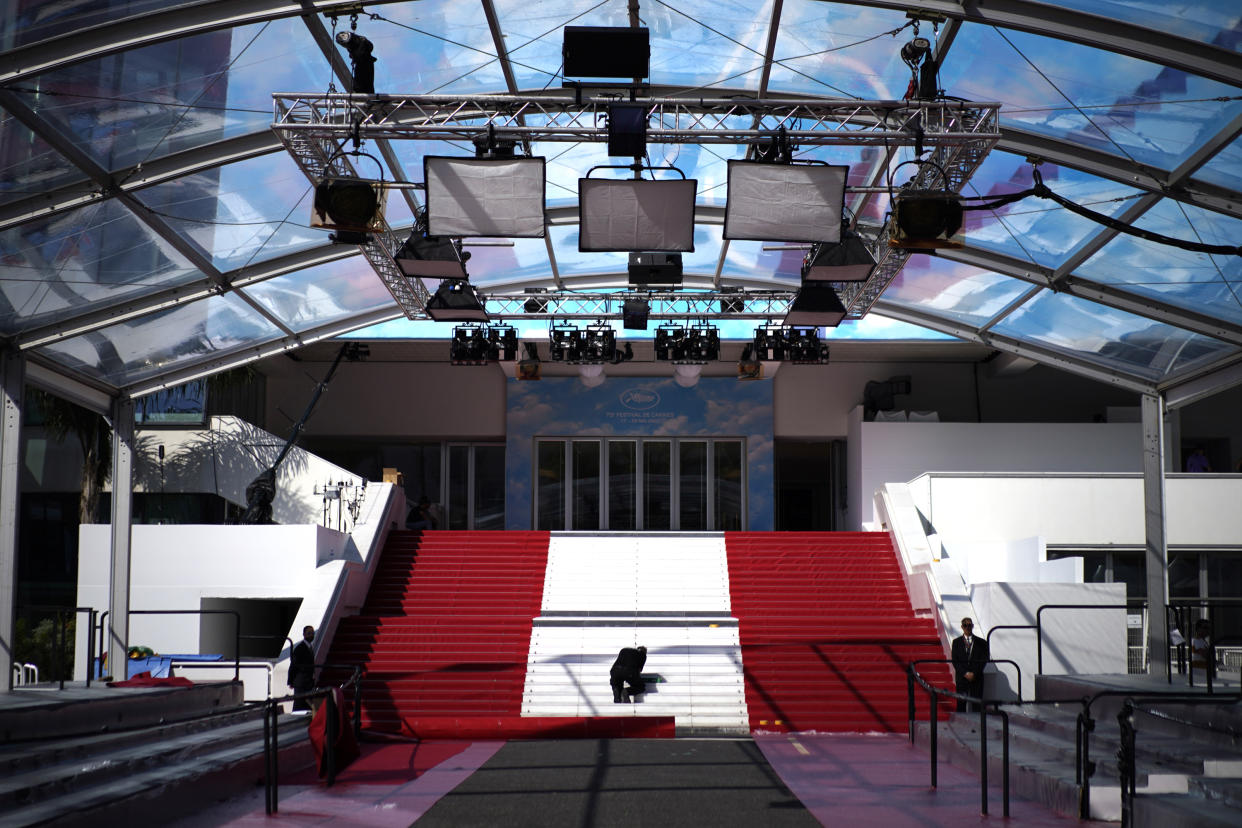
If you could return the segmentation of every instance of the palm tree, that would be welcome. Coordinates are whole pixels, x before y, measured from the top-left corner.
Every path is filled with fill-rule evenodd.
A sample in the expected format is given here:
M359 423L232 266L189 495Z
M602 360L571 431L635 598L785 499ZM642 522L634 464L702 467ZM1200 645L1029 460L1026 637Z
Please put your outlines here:
M40 389L28 388L50 439L61 443L72 437L78 441L83 456L82 487L79 500L79 522L84 524L97 522L100 496L111 472L111 426L103 416Z

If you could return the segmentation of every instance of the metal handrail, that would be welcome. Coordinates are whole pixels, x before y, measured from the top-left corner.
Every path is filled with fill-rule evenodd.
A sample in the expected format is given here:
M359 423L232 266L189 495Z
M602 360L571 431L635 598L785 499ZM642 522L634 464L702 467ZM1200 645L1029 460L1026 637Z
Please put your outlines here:
M278 729L276 724L281 703L325 697L325 733L334 734L339 730L339 714L333 693L334 688L330 687L276 698L270 698L264 702L264 761L265 809L268 816L278 812L279 763ZM356 665L344 665L322 664L315 667L349 667L353 672L350 678L340 685L339 689L345 690L352 685L354 690L353 727L355 738L361 734L361 687L362 669ZM325 738L325 752L326 786L331 787L335 782L337 771L334 738Z
M59 689L63 691L65 682L64 648L65 642L65 624L62 619L64 614L71 612L75 614L88 613L88 624L93 625L93 621L96 611L91 607L69 607L50 605L20 605L15 608L19 612L23 610L37 612L55 612L57 619L57 635L55 644L56 654L56 665L60 676L59 683ZM94 658L92 636L88 630L87 637L87 661L88 665L86 686L90 687L91 662Z
M1183 638L1192 641L1193 631L1189 629L1189 624L1184 624L1182 611L1194 608L1209 610L1215 606L1242 606L1242 598L1171 598L1166 607L1177 616L1177 626ZM1218 642L1213 632L1209 640L1208 666L1205 671L1205 681L1208 691L1212 692L1215 669L1215 647ZM1194 687L1193 651L1186 671L1188 678L1188 686ZM1183 655L1186 645L1182 644L1178 645L1178 663L1180 672L1183 665ZM1168 683L1172 684L1172 666L1170 662L1167 672ZM1226 641L1239 640L1239 636L1227 636L1219 640ZM1242 682L1242 668L1238 679ZM1187 636L1187 632L1191 632L1191 636Z
M913 709L913 684L917 681L927 692L929 697L930 719L929 745L930 751L930 785L934 790L938 784L937 762L938 758L938 709L940 696L978 704L980 717L979 731L980 741L980 782L981 814L988 815L988 765L987 742L987 715L1000 716L1002 723L1002 808L1004 818L1010 817L1010 792L1009 753L1010 749L1009 714L998 707L1002 702L975 697L934 687L918 674L916 666L918 662L911 662L908 666L908 685L911 696L910 704ZM932 663L942 663L935 660L922 660ZM993 709L989 711L987 705L992 705Z

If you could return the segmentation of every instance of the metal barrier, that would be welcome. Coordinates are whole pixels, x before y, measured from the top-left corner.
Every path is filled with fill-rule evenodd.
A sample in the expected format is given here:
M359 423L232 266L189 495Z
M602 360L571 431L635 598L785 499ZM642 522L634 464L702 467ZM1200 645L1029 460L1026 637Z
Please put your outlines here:
M1009 714L999 708L1000 702L970 696L932 686L917 672L917 663L944 663L949 660L920 660L908 664L908 700L911 713L911 736L913 740L914 700L914 687L915 681L927 691L929 698L929 716L930 786L935 789L938 783L938 719L939 697L953 698L964 702L978 704L980 719L978 730L980 738L980 780L981 814L988 815L988 764L987 741L987 715L999 716L1002 721L1002 809L1004 818L1010 817L1009 730ZM988 705L994 708L989 712Z
M1242 607L1242 598L1173 598L1165 608L1176 617L1176 626L1185 640L1193 640L1192 625L1184 613L1194 608L1202 610L1210 610L1214 607ZM1205 683L1208 691L1212 693L1216 661L1216 645L1222 642L1242 641L1242 637L1235 635L1223 636L1218 641L1213 628L1209 634L1208 643L1207 666L1205 670ZM1187 664L1184 657L1186 644L1179 644L1177 648L1179 674L1184 668L1188 678L1188 686L1194 687L1193 650L1191 653L1190 664ZM1167 673L1167 681L1172 684L1172 660L1170 658ZM1239 681L1242 682L1242 664L1239 664Z
M31 612L55 612L57 620L56 629L57 634L54 644L56 655L56 666L59 677L59 689L63 690L65 681L64 649L66 624L63 617L70 612L75 616L80 613L88 613L88 624L93 625L96 611L90 607L78 607L70 608L61 606L45 605L20 605L16 608L19 613L23 610ZM90 671L89 667L94 657L92 636L88 630L87 637L87 655L88 673L86 687L90 687Z
M332 687L267 699L264 703L264 754L265 810L268 815L278 813L279 762L279 750L277 721L282 703L309 700L322 697L325 708L325 733L334 735L340 728L339 713ZM361 668L355 665L347 668L353 670L351 677L339 687L343 690L353 685L353 730L356 739L361 733ZM324 766L327 786L331 787L335 782L337 772L334 739L326 737L324 748ZM343 668L347 665L320 664L317 668Z
M188 610L130 610L129 615L160 615L192 614L201 615L226 614L232 615L234 619L234 681L240 681L240 657L241 625L240 612L236 610L212 609L192 609ZM107 653L104 648L105 620L110 611L100 612L98 629L100 640L100 653ZM88 677L93 671L93 663L88 670ZM124 676L120 680L128 677Z

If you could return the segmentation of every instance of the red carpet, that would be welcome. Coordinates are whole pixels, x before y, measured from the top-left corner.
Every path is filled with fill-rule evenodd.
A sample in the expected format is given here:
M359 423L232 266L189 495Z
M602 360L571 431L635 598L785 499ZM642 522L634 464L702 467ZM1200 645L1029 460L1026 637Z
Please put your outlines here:
M514 531L398 531L390 535L361 615L344 619L332 643L328 663L364 665L363 728L423 737L453 732L444 720L472 719L471 738L508 738L500 724L520 716L532 623L540 610L550 533ZM490 719L492 728L479 726Z
M885 533L726 533L733 613L738 619L751 730L758 731L907 732L906 663L916 659L945 658L933 620L914 616L895 553ZM948 670L928 667L921 669L944 687L951 684Z
M364 785L398 785L419 777L427 771L464 750L471 743L464 741L423 741L410 743L361 744L359 758L338 774L337 782ZM313 767L306 767L294 773L282 774L280 778L282 785L322 785Z

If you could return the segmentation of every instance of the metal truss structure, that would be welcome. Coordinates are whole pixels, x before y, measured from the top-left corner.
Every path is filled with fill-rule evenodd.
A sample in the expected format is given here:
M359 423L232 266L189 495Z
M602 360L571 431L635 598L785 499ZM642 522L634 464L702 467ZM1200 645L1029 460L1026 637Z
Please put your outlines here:
M748 144L780 131L797 146L848 145L884 145L890 157L897 147L927 148L927 161L906 186L916 189L946 189L958 193L1000 138L999 104L936 100L877 101L814 99L771 99L757 100L651 97L623 102L647 109L647 138L654 143ZM351 142L406 140L468 141L492 130L497 138L528 144L535 142L607 142L606 113L619 99L561 93L545 95L480 95L467 97L440 95L274 94L274 133L310 180L317 183L327 175L357 176L341 149ZM867 313L905 263L909 252L890 246L888 228L860 228L872 244L878 264L868 282L835 284L850 319L859 319ZM425 319L426 290L418 280L403 277L392 258L402 241L386 227L360 248L409 319ZM718 316L719 300L737 295L713 290L690 300L680 294L652 316ZM581 293L546 294L549 301L568 310L555 316L615 317L621 312L615 296L597 305L598 312L570 310L584 307ZM794 292L746 295L748 304L763 307L745 319L782 316ZM500 297L488 297L489 312L501 316L512 315ZM674 309L701 301L705 312L688 314Z
M726 292L708 290L704 291L644 291L637 293L546 292L511 294L486 294L489 317L500 319L603 319L621 317L622 303L628 299L645 299L648 303L650 319L719 318L741 320L776 320L784 315L796 291L760 290ZM526 305L533 300L539 304L539 310L526 311Z

